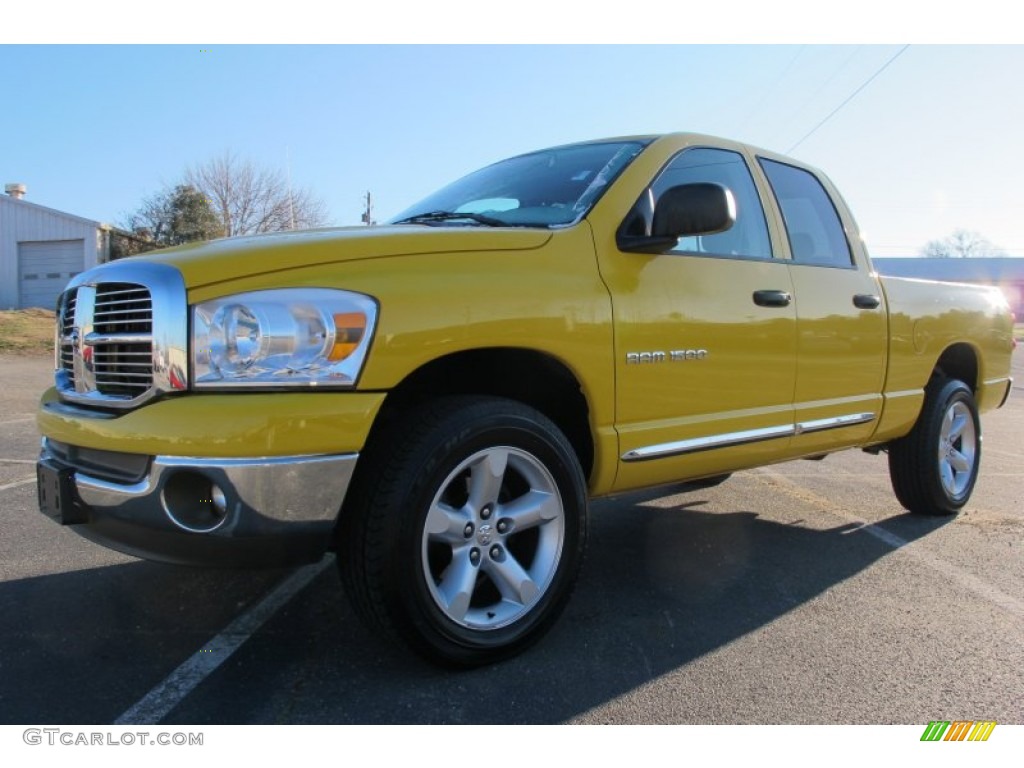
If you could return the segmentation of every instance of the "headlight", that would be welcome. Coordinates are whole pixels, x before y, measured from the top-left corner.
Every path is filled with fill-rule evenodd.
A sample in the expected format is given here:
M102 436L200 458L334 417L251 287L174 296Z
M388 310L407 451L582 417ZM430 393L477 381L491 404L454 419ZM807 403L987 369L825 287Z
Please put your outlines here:
M342 290L294 288L237 294L198 304L192 309L192 365L194 385L197 389L227 387L326 386L349 387L354 385L362 368L373 334L378 307L371 297Z

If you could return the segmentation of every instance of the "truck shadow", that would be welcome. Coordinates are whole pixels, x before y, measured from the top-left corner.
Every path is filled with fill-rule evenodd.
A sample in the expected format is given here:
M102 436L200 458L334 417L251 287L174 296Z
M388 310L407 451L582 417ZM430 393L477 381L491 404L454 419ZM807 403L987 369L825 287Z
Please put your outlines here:
M0 583L0 723L90 724L110 723L224 627L246 605L258 599L281 579L284 571L219 571L199 570L133 560L125 564L75 570ZM94 547L66 531L71 547Z
M714 513L702 511L706 496L698 493L683 497L683 503L667 508L650 505L663 491L594 505L589 559L568 609L555 629L539 645L516 659L484 669L455 673L434 669L383 644L366 632L340 598L334 573L325 574L241 650L236 663L219 671L167 718L166 722L245 722L541 724L565 722L684 666L781 617L894 552L892 547L853 524L820 530L768 521L749 511ZM909 542L926 535L950 521L901 515L883 521L886 530ZM246 705L240 709L235 700L244 689Z
M169 723L514 724L567 722L773 622L894 552L892 547L853 524L824 529L767 521L750 511L705 512L707 494L696 492L666 508L663 491L594 504L588 559L571 603L555 629L537 647L506 663L467 672L441 671L390 647L363 629L346 603L333 568L318 576L163 720ZM282 576L282 572L200 571L139 562L0 584L0 722L110 723ZM910 543L950 521L900 515L881 522L887 531Z

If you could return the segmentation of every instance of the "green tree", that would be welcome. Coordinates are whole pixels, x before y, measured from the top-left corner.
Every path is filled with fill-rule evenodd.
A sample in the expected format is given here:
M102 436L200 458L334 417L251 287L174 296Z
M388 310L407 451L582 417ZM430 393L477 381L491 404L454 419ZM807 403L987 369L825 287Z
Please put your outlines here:
M165 190L144 201L142 206L130 219L128 229L138 238L152 243L158 247L169 247L192 242L214 239L223 235L224 228L205 195L190 184L180 184L172 188Z

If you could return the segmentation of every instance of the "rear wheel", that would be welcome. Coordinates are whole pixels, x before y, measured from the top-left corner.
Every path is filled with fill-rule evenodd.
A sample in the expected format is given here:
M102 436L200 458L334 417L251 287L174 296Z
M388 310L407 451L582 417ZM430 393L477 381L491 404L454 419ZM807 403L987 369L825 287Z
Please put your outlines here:
M516 402L494 398L458 397L431 403L403 420L401 433L394 427L369 454L358 496L341 521L339 565L346 588L360 616L430 660L450 665L473 666L512 656L535 642L551 627L567 601L581 563L586 537L586 494L583 473L569 443L554 424L537 411Z
M891 444L889 450L890 475L895 493L901 504L913 513L932 515L956 514L969 500L977 479L981 457L981 428L973 393L967 385L959 380L937 377L931 381L926 389L924 406L915 426L907 436Z

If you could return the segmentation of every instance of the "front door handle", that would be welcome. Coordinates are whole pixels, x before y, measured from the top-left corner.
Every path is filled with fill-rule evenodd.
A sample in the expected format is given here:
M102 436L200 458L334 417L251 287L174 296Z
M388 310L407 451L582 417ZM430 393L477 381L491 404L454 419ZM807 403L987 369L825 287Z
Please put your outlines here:
M758 290L753 293L753 300L756 305L764 307L784 307L789 305L792 300L791 294L785 291L779 290Z
M880 297L872 294L857 294L853 296L853 303L856 308L863 309L877 309L881 303Z

